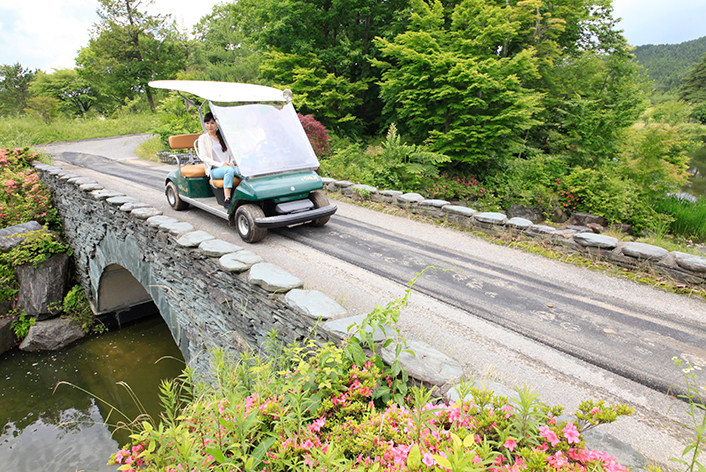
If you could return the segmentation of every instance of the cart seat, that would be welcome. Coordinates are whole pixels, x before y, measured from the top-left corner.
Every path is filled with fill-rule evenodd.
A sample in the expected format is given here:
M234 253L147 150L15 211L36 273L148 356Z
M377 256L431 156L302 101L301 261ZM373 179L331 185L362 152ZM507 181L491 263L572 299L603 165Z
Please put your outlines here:
M184 177L189 178L201 178L206 177L205 167L204 164L193 164L180 167L181 173Z
M200 133L193 134L187 134L170 136L168 139L168 144L171 149L193 149L195 141L199 139Z

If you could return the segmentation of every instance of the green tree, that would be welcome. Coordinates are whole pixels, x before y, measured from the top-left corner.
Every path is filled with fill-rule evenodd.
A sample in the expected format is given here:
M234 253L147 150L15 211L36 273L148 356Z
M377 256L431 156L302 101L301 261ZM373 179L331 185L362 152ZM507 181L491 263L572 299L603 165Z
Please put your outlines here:
M323 124L328 128L346 132L361 130L360 121L353 114L357 105L362 102L359 93L367 87L363 82L350 82L346 78L327 72L321 60L313 53L306 56L284 53L275 51L266 55L261 68L262 77L276 83L281 87L287 87L296 92L293 101L300 113L305 114L312 114Z
M697 64L695 66L683 81L683 84L679 90L679 95L682 100L694 103L701 103L706 102L706 55L704 55L701 61Z
M212 13L204 17L195 26L196 46L196 70L191 70L187 73L190 78L196 79L253 83L258 80L261 54L253 40L254 34L259 28L257 23L254 19L257 4L249 0L241 0L234 3L224 3L214 6Z
M33 81L37 72L24 68L21 64L17 63L13 65L0 65L0 115L6 115L22 113L27 106L27 101L30 96L29 88L32 81Z
M522 83L538 78L539 60L530 48L506 57L498 53L500 47L517 34L520 24L509 22L507 8L493 5L483 0L466 0L456 5L449 14L439 0L429 4L423 0L414 0L409 30L390 41L380 38L376 42L386 60L375 60L374 64L382 69L381 97L385 104L385 112L398 124L400 131L418 143L427 140L434 151L449 155L457 161L470 164L474 170L486 168L492 162L501 163L522 150L524 133L538 122L533 118L539 108L540 95Z
M144 96L151 109L155 108L153 90L146 85L152 80L176 78L176 73L186 67L187 49L174 24L168 15L149 15L138 7L142 6L141 0L100 0L100 6L97 12L101 21L95 25L89 44L80 51L77 60L79 76L105 96L110 98L115 106L121 105ZM144 3L145 8L150 5L151 1Z
M297 61L305 62L314 55L318 60L317 67L333 80L357 85L356 107L352 114L366 127L365 132L378 132L380 125L380 113L382 105L378 98L379 90L378 86L381 70L372 67L371 60L378 57L380 53L374 42L376 37L391 38L404 31L408 16L409 0L341 0L337 1L323 0L264 0L249 4L257 4L255 15L247 18L260 26L251 30L260 51L274 50L289 55L298 56ZM290 85L296 81L292 73L287 78L288 70L282 69L275 74ZM270 56L264 60L276 59L265 66L270 71L283 63L276 56ZM296 95L302 90L293 89Z
M35 80L30 87L30 91L34 96L43 97L50 97L59 100L59 111L64 114L69 115L82 115L87 112L98 99L94 91L85 80L81 79L76 71L72 69L57 69L51 74L47 74L41 71L38 72Z

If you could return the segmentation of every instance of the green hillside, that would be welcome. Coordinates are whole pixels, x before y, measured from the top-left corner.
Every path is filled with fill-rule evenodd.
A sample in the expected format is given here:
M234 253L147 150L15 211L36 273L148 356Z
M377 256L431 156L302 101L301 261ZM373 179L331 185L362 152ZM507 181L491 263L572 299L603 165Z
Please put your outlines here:
M677 44L657 45L650 44L637 47L634 52L636 59L646 70L649 77L655 82L655 86L658 91L667 92L679 87L683 78L687 76L696 63L700 62L706 51L706 36L701 38Z

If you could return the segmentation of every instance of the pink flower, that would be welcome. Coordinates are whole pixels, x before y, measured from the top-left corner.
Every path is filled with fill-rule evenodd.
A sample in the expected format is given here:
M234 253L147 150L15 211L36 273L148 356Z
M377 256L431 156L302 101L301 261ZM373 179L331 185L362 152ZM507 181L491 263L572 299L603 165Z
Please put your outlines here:
M556 435L555 432L550 429L548 425L539 427L540 435L546 439L554 448L560 441Z
M422 462L426 465L432 467L436 462L433 458L428 452L424 452Z
M568 459L564 457L561 451L557 451L554 455L547 458L547 462L551 465L558 469L566 465L568 465Z
M512 452L517 445L516 441L512 438L508 438L504 443L504 447L508 449Z
M579 437L580 435L575 425L570 421L563 429L564 435L570 445L572 443L578 444L580 441Z

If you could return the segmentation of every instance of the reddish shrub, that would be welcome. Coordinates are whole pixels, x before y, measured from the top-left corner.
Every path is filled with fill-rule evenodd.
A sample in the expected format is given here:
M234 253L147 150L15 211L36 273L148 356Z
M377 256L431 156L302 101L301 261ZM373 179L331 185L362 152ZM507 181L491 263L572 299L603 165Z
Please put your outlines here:
M317 156L321 157L330 153L329 141L330 141L326 128L310 114L306 115L297 114L303 127Z

